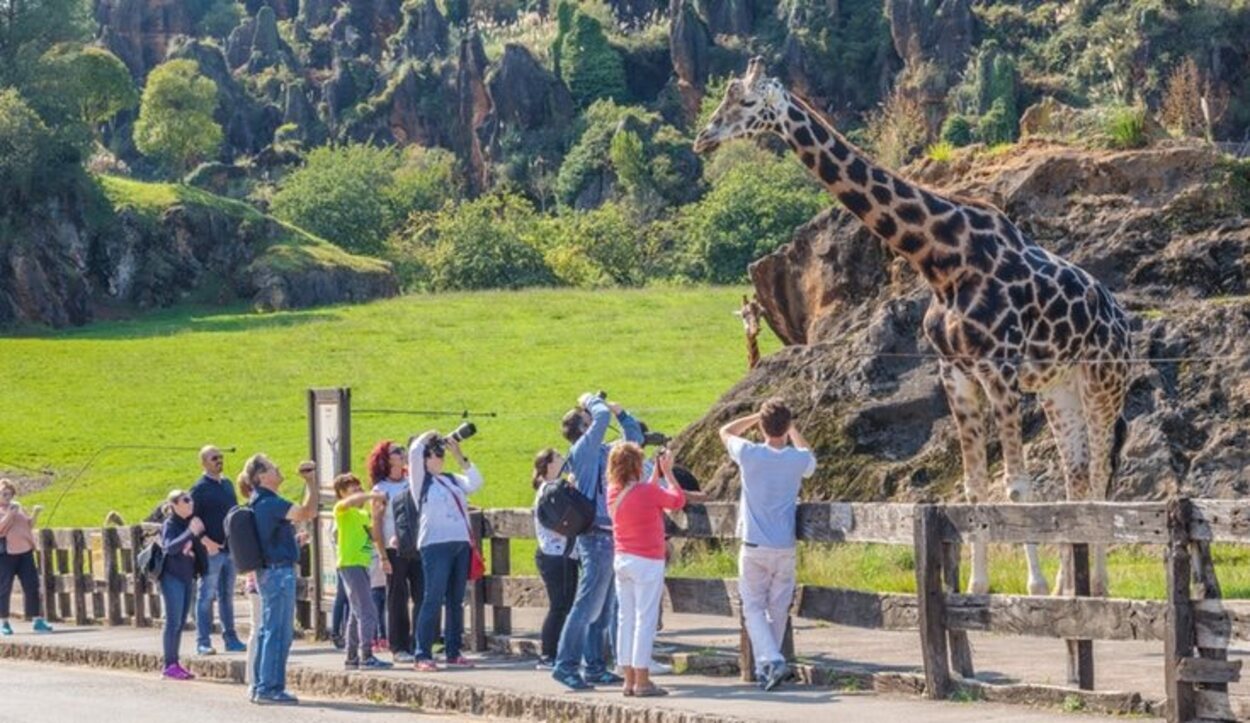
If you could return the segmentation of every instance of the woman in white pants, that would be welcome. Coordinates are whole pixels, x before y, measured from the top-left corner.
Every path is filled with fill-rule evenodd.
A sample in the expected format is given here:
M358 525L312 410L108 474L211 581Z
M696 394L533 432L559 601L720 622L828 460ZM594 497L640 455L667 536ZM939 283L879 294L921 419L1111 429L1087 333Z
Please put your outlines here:
M618 622L617 657L625 678L623 693L627 696L650 697L666 695L667 691L650 682L649 669L664 583L665 561L664 509L682 509L687 499L672 473L671 453L661 449L648 482L641 482L644 455L641 448L632 442L613 446L608 462L608 503L612 519L615 551L614 568L619 607Z

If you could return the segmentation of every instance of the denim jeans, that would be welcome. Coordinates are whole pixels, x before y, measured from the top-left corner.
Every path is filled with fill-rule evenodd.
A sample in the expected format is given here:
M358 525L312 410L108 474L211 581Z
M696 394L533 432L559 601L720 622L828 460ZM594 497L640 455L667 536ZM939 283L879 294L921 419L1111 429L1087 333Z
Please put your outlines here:
M560 636L554 677L561 678L577 674L584 661L586 678L597 678L607 670L604 652L607 632L615 610L613 589L614 572L613 568L614 544L611 532L594 531L579 536L576 541L581 567L576 595Z
M348 595L350 612L347 616L345 645L348 661L363 661L373 657L373 644L377 631L377 610L374 606L367 568L361 567L345 567L339 569L339 577Z
M214 600L218 601L223 637L227 641L238 641L234 623L233 604L236 576L234 566L227 552L223 551L208 558L208 571L200 578L197 592L196 611L197 645L208 648L211 644L210 637L213 626L213 614L212 605Z
M182 632L191 607L192 589L193 582L171 575L163 575L159 580L165 616L163 632L163 641L164 663L166 667L178 663L180 659L179 651Z
M349 614L349 602L345 584L340 573L336 571L337 584L335 598L332 605L331 626L331 636L337 638L343 635L343 627Z
M428 545L420 550L425 587L417 623L417 660L433 660L432 647L438 633L439 615L445 603L446 608L445 651L448 660L461 656L463 625L463 604L470 562L470 548L468 542L448 542Z
M293 639L296 580L294 565L261 569L257 573L257 580L261 598L261 624L258 642L260 648L254 663L254 691L257 696L272 696L285 691L287 659Z

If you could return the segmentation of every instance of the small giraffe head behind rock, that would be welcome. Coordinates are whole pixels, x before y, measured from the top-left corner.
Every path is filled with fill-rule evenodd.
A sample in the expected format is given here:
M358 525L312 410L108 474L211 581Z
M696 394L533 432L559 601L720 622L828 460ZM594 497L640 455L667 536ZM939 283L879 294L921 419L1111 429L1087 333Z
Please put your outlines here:
M750 61L745 75L740 79L731 79L726 87L725 96L709 122L696 139L693 148L696 153L708 153L730 140L753 137L761 133L774 130L775 126L786 106L786 91L777 79L764 77L764 64L762 58L756 57Z
M751 338L755 337L760 333L759 320L763 310L761 305L753 298L749 299L744 293L743 298L743 303L739 310L733 313L740 318L743 323L746 334Z

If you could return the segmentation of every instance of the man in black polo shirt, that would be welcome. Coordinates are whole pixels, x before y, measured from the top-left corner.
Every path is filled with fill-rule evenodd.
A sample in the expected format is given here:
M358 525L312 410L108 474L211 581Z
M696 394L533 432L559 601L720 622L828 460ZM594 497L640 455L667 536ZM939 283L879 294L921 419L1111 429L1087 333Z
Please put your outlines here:
M278 467L263 454L252 455L244 466L244 473L255 490L250 502L254 515L265 566L256 574L262 611L253 670L252 702L258 704L298 704L298 699L285 691L287 661L293 638L296 583L296 566L300 558L294 523L316 519L319 493L315 477L315 463L306 461L300 464L299 473L306 485L303 502L297 506L277 494L284 479Z
M210 445L200 451L200 462L205 472L190 490L196 515L205 525L205 534L201 539L209 555L207 572L199 579L196 607L197 653L201 655L215 655L210 638L213 626L213 600L218 601L225 651L230 652L244 652L246 648L237 635L234 622L233 599L235 587L236 573L226 547L224 523L228 511L237 505L237 498L232 482L222 474L224 467L224 456L218 448Z

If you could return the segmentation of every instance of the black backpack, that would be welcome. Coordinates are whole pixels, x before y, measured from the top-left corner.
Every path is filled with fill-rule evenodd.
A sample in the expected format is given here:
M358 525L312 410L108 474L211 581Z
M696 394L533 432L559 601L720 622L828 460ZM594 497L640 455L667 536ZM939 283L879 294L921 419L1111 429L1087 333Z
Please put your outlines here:
M163 546L159 539L151 542L136 555L136 566L140 572L144 574L150 582L157 585L163 572L165 557Z
M548 485L539 497L536 514L538 521L546 528L568 538L570 548L573 538L588 531L594 523L596 512L595 502L581 493L572 483L563 482L558 484Z
M413 498L409 490L391 498L397 541L397 553L401 558L409 560L418 559L420 555L418 544L420 520L420 506ZM431 482L431 478L428 474L423 481L421 496L421 504L426 500Z
M249 504L234 506L227 514L225 520L225 532L228 551L236 571L240 573L248 573L261 569L266 565L254 511Z

